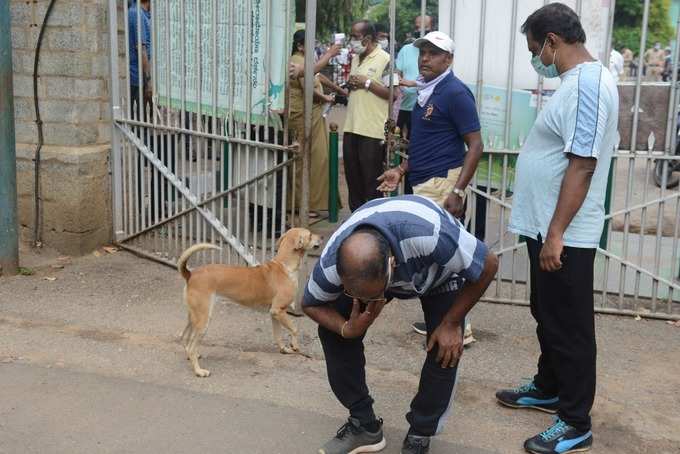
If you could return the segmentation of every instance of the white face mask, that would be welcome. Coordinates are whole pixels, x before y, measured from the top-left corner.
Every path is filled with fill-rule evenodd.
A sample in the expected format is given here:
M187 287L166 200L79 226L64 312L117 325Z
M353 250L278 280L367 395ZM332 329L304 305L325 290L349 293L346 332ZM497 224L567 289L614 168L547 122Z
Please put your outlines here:
M383 50L387 51L389 46L389 40L387 39L378 40L378 43Z
M350 44L349 42L350 47L354 53L358 55L362 55L365 51L367 47L363 45L361 40L350 40Z

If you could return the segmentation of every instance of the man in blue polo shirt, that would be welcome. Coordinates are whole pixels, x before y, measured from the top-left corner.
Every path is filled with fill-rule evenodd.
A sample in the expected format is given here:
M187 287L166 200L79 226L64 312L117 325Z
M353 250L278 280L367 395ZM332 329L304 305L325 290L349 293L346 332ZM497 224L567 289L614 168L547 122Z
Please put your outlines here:
M409 149L409 159L397 167L386 171L380 178L380 191L392 191L396 188L404 174L408 173L408 180L415 194L429 198L458 218L464 217L466 189L476 170L483 151L483 144L480 131L480 123L473 94L453 73L451 66L453 62L454 43L444 32L434 31L415 41L414 45L419 51L419 76L413 85L417 87L417 99L412 113ZM418 322L413 326L417 333L424 334L424 323ZM470 328L466 326L466 344L474 341Z

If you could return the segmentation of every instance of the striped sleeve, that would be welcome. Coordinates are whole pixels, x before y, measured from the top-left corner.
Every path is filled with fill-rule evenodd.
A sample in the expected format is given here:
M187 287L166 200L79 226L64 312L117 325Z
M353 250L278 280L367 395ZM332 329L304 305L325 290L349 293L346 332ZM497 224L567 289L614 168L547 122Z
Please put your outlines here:
M342 291L342 287L335 266L329 267L325 269L322 266L322 259L320 259L314 267L304 291L302 302L302 306L316 306L326 304L335 301L340 295Z
M474 282L478 281L483 271L488 251L487 246L466 230L456 221L450 227L446 229L451 231L446 233L440 238L440 243L437 247L437 251L447 251L445 256L438 254L437 262L441 263L444 268L444 273L453 274L460 276L467 280Z
M601 90L601 79L603 66L595 64L589 64L582 67L578 77L578 88L568 100L561 113L562 117L558 125L560 136L564 138L565 144L564 152L587 158L598 158L602 150L603 140L607 133L606 128L608 121L609 110L605 94Z

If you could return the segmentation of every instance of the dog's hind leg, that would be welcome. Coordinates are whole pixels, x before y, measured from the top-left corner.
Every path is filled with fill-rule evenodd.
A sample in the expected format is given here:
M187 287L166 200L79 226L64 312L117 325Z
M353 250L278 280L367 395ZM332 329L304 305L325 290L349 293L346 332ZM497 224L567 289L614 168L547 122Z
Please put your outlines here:
M198 346L206 333L209 320L209 312L199 314L193 313L194 317L195 317L192 324L192 328L187 346L187 352L195 373L199 377L206 377L210 375L209 371L200 367L198 360L199 356L198 351Z
M181 344L186 348L188 340L188 337L191 330L191 318L189 314L188 313L187 319L187 323L184 329L179 336Z

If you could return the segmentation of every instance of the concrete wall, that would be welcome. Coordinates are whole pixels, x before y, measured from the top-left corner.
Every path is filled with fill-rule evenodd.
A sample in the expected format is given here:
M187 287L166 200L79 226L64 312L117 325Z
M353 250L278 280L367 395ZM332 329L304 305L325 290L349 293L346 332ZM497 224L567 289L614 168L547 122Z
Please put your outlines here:
M67 254L83 254L111 240L111 203L109 165L111 134L109 94L109 38L106 0L56 0L44 35L40 54L38 91L44 131L41 170L43 240L45 244ZM35 117L32 79L35 49L40 28L49 2L45 0L10 0L12 34L17 155L19 214L23 241L30 241L34 223L33 206L33 161L38 137Z

